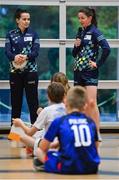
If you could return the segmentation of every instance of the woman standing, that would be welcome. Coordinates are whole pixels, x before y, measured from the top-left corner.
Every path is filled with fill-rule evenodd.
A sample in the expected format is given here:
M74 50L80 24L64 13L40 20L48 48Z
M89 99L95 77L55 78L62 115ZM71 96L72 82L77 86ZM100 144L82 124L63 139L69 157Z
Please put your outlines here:
M38 106L38 83L37 66L35 60L35 59L38 55L39 51L39 38L36 32L35 32L29 27L30 23L30 16L29 12L26 11L28 10L17 9L15 13L15 21L16 19L17 28L13 30L9 31L6 37L5 50L5 52L10 62L10 84L11 94L12 118L20 118L22 105L23 96L23 92L25 89L26 97L30 113L30 119L32 124L34 123L37 117L37 113L36 113Z
M95 10L90 8L83 8L85 9L81 9L78 13L78 18L82 28L79 28L78 31L74 45L74 47L72 52L74 59L75 57L74 66L74 85L80 85L85 87L87 91L88 97L88 107L89 114L95 122L97 126L98 131L99 131L100 125L99 116L99 112L97 104L97 96L98 76L98 71L101 65L103 65L108 56L110 52L110 48L108 43L101 32L100 31L97 27L97 22L96 17ZM101 54L99 58L98 57L99 51L99 47L101 47Z

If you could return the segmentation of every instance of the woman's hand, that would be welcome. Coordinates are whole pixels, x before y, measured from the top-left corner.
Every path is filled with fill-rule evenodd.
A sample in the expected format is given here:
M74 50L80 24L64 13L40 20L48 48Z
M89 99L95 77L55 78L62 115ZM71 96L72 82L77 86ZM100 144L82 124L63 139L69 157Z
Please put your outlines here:
M20 65L25 61L27 60L27 55L17 54L19 55L16 55L14 60L15 64Z
M81 39L77 38L74 43L75 48L76 47L79 47L81 44Z
M94 61L90 60L89 59L89 64L91 68L97 68L97 65Z

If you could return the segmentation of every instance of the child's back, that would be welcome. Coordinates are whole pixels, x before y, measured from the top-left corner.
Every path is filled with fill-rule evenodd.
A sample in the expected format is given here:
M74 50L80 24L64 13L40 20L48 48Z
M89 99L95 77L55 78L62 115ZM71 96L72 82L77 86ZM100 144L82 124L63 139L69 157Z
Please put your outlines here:
M54 119L64 115L66 114L66 111L64 103L56 103L49 105L50 106L44 108L40 113L36 121L33 126L34 126L39 129L45 128L45 132L46 132L51 123Z
M58 136L60 146L59 153L58 153L60 165L61 167L61 173L66 173L73 174L71 173L89 174L96 173L98 168L98 165L100 161L96 148L95 141L99 140L98 139L96 131L96 127L94 123L89 117L85 116L85 114L77 112L74 112L69 114L55 120L56 121L52 123L52 126L48 134L46 134L45 139L52 140L54 136L53 131L53 129L56 134L58 133ZM46 166L46 171L51 171L51 169L48 169L48 166ZM59 170L56 170L56 172L60 172ZM58 132L56 130L56 133L54 129L58 130ZM53 126L54 123L54 128Z

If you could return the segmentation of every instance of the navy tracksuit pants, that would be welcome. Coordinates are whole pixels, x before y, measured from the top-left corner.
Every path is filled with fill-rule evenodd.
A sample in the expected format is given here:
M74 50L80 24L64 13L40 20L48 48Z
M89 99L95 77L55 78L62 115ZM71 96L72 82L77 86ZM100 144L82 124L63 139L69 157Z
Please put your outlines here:
M23 97L23 93L25 90L26 98L27 102L30 113L30 119L32 124L34 123L37 117L37 113L36 112L38 108L38 77L37 72L24 72L20 73L10 73L10 84L11 94L11 98L12 114L11 113L12 118L20 118L21 114L22 105Z

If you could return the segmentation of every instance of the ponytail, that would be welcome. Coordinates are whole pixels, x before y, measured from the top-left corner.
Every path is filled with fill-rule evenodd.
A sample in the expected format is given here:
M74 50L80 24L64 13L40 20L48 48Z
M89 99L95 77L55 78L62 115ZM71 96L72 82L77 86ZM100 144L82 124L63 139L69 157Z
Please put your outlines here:
M97 22L95 9L91 9L92 13L93 13L92 20L92 24L94 24L97 28Z

